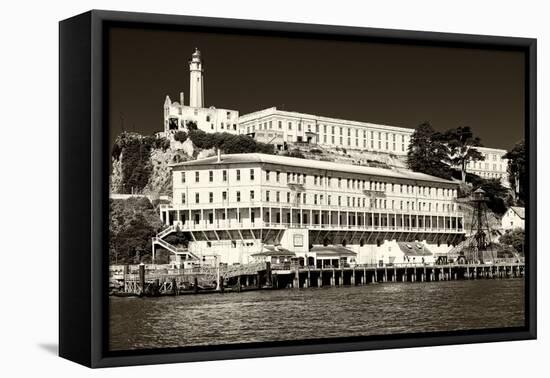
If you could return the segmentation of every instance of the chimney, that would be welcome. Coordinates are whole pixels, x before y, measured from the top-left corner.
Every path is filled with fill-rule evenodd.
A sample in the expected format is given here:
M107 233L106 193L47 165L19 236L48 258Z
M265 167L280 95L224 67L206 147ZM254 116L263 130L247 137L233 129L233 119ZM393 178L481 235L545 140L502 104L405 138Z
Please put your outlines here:
M217 152L217 162L220 163L221 161L221 151L218 147Z
M184 104L184 92L180 92L180 105L183 106Z

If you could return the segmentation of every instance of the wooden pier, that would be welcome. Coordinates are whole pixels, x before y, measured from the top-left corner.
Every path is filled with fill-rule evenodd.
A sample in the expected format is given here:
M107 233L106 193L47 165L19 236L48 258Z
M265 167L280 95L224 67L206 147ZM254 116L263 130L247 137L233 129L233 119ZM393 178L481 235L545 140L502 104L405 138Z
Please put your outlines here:
M268 262L234 266L217 268L205 267L178 270L167 272L147 271L142 264L136 273L124 272L120 289L116 294L123 295L156 296L224 292L238 292L250 290L296 288L358 286L381 283L404 282L432 282L456 280L497 279L525 277L525 263L500 263L488 265L480 264L451 264L443 265L401 264L380 266L368 265L336 268L330 267L323 268L290 266L283 267L273 266Z
M241 265L214 267L201 267L166 271L146 270L144 265L140 265L138 271L134 273L130 273L125 270L122 276L121 291L117 294L126 295L153 296L192 294L231 291L240 291L272 287L270 263L265 262Z
M490 265L478 264L459 264L437 265L411 264L384 266L361 266L341 268L327 268L301 267L283 271L274 269L272 273L273 288L277 289L288 288L302 288L332 286L353 286L391 282L431 282L457 280L511 278L523 277L525 273L525 263L499 263Z

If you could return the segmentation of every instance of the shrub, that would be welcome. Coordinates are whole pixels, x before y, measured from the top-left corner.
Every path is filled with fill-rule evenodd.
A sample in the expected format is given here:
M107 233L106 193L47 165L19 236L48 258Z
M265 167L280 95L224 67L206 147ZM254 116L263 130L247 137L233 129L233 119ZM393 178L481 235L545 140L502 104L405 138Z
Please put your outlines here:
M182 131L177 131L174 135L174 140L179 141L177 142L182 142L182 143L186 141L188 136L186 132Z
M235 135L227 133L207 133L201 130L191 130L189 133L189 137L197 148L202 149L210 149L215 147L220 148L223 152L228 154L243 153L255 153L253 152L272 154L274 153L274 148L272 145L261 143L256 141L248 135Z
M289 157L299 158L304 159L306 159L306 156L299 150L291 150L288 154Z

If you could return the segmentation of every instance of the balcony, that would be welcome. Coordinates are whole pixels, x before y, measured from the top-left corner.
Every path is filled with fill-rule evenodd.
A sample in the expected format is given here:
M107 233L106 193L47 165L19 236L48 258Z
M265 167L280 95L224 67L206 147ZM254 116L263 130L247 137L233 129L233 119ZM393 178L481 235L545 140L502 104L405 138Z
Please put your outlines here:
M184 231L206 231L229 230L254 229L278 229L303 228L311 230L328 231L344 231L367 232L411 232L434 233L464 233L463 227L456 228L430 227L392 226L360 225L315 224L283 223L257 220L253 222L246 221L240 222L236 220L216 220L211 223L207 220L203 220L198 222L190 221L183 222L179 221L174 221L173 225Z
M310 204L281 202L269 201L271 202L257 200L245 202L228 201L208 203L176 204L160 204L160 211L190 211L211 210L215 209L221 211L228 209L239 209L258 208L263 207L267 212L267 208L292 210L296 214L300 212L312 212L317 215L320 212L326 213L331 212L337 212L355 214L373 214L377 218L379 214L383 217L388 215L405 216L423 216L454 217L463 218L464 213L456 211L439 211L395 209L387 209L379 208L336 205L318 204Z

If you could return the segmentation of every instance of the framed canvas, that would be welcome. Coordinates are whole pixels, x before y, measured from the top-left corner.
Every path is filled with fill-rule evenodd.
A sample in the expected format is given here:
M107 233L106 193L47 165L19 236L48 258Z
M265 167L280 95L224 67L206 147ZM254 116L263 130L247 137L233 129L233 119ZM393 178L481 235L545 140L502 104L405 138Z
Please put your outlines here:
M531 339L536 338L536 45L534 39L103 11L94 10L60 22L60 264L59 353L63 357L91 367L162 363Z

